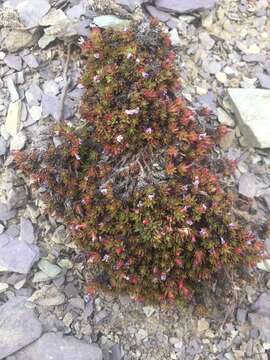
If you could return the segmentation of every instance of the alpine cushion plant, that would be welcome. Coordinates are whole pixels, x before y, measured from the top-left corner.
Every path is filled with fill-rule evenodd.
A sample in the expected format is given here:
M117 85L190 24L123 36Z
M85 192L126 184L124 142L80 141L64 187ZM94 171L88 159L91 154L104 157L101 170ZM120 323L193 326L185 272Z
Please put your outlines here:
M137 297L159 302L173 302L183 299L191 300L204 285L209 284L219 271L236 269L240 265L253 265L261 252L261 246L252 233L237 223L231 214L233 195L228 195L220 181L223 171L214 171L215 162L212 150L218 137L224 130L216 131L204 120L207 113L202 116L189 108L182 96L177 95L181 87L169 38L153 21L149 27L120 30L94 28L88 41L83 44L86 66L81 82L86 90L81 107L82 120L80 124L63 123L58 125L53 133L59 137L58 145L51 144L46 152L25 152L16 154L16 160L25 173L31 175L36 185L40 186L49 211L62 216L74 240L85 251L88 266L106 275L102 282L97 280L91 287L101 286L118 291L126 291Z

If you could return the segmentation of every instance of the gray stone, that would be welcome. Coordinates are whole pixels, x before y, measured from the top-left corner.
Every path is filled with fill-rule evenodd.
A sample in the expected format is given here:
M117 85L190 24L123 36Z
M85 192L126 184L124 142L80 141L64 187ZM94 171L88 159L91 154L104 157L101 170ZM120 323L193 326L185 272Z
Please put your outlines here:
M94 320L95 324L100 324L104 322L109 319L110 315L110 313L106 310L104 309L100 311L95 315Z
M26 135L21 131L12 138L10 142L10 149L11 151L22 150L25 146L27 139Z
M5 234L0 234L0 269L3 271L16 272L22 274L28 274L33 264L38 260L39 256L39 249L34 245L28 244L22 241L13 238Z
M252 198L256 195L257 191L258 182L257 181L256 176L252 174L247 173L242 175L241 175L239 179L239 188L238 190L240 194L248 198Z
M227 133L220 138L219 143L219 144L223 150L227 150L231 148L234 142L235 138L235 131L234 129L230 129Z
M147 5L146 8L150 15L159 19L160 21L165 22L169 21L171 18L171 16L167 13L160 10L156 9L157 8L151 5Z
M215 74L221 70L222 66L221 62L213 61L209 63L207 61L205 67L207 71L211 74Z
M180 46L180 37L179 37L177 29L174 29L170 31L169 34L172 46Z
M55 360L102 360L102 352L99 347L93 344L89 344L83 341L71 336L64 336L60 333L46 333L36 341L27 347L23 349L7 360L50 360L48 359Z
M50 5L48 0L38 0L38 5L36 1L37 0L25 0L27 1L22 1L18 3L16 9L19 15L19 17L22 23L27 27L37 26L42 18L42 17L46 15L50 8Z
M10 98L11 102L15 102L15 101L19 100L19 95L16 88L14 83L11 77L8 77L7 80L7 86L10 94Z
M6 283L4 283L0 282L0 294L1 294L5 292L6 292L6 291L9 287L10 286Z
M122 356L121 355L121 350L118 344L115 344L111 349L111 360L121 360Z
M23 59L26 64L30 67L32 68L36 68L40 65L39 64L36 58L33 54L29 54L24 56L23 55Z
M265 201L265 202L269 210L270 210L270 189L268 189L259 196Z
M66 230L64 226L65 225L59 225L61 226L57 227L52 236L52 241L58 244L64 244L66 242L67 234Z
M84 310L85 308L85 304L83 299L82 298L76 297L77 298L72 298L69 300L69 304L73 307L77 308L78 309Z
M42 113L42 107L40 106L33 106L29 108L29 114L34 121L37 121L41 119Z
M4 59L3 61L7 66L16 70L19 71L22 69L22 61L21 57L16 55L10 54L8 54Z
M244 61L249 63L252 62L264 62L265 60L265 56L261 54L251 54L247 55L243 55L243 59Z
M39 269L48 276L48 277L52 279L55 278L61 274L62 270L61 268L56 265L51 263L47 260L42 258L38 264Z
M65 301L65 295L61 292L53 285L44 285L40 290L36 290L28 300L40 306L48 307L62 305Z
M9 210L8 205L1 202L0 203L0 221L6 221L11 219L15 217L17 212L16 210Z
M247 310L239 308L240 309L237 309L236 317L238 322L242 324L246 321L247 317Z
M204 48L208 50L209 50L215 45L215 41L211 38L207 32L200 32L199 34L199 38L201 43L203 47Z
M116 0L116 3L122 6L129 11L132 12L135 10L136 6L137 3L139 3L135 0Z
M264 292L252 306L253 313L248 313L248 318L255 329L258 329L263 340L267 342L270 342L270 298L269 294L265 293Z
M0 156L6 155L5 154L7 149L7 145L6 140L2 137L0 135Z
M201 95L203 96L198 97L198 101L204 106L206 106L211 110L212 110L215 115L217 111L216 104L216 96L213 92L209 92L205 95Z
M40 101L41 101L42 97L42 92L40 88L37 84L33 83L28 89L25 93L25 95L27 102L29 106L38 106Z
M45 94L49 95L53 95L53 96L58 94L59 92L59 87L57 83L53 80L52 79L45 81L45 83L43 85L43 90Z
M60 113L60 101L57 96L47 95L48 94L43 94L42 99L42 103L41 101L42 107L42 112L44 116L46 116L51 115L55 120L59 119Z
M34 242L35 238L34 233L34 229L31 220L27 219L22 217L20 220L20 240L25 242L31 244Z
M6 202L9 209L12 209L21 207L26 205L27 201L27 192L25 187L23 186L20 186L16 187L12 187L11 189L7 189L6 194Z
M83 15L84 15L86 11L86 7L84 6L83 2L78 3L80 4L75 5L67 10L66 13L66 15L70 18L74 19L78 19Z
M218 120L220 123L230 127L234 127L235 126L235 122L234 121L229 115L226 111L221 108L217 108L217 112Z
M31 343L36 340L40 337L42 332L42 328L41 324L37 319L35 315L33 310L26 307L25 305L26 299L23 297L13 297L6 303L0 307L0 359L3 359L8 356L20 350Z
M5 129L8 134L12 136L16 136L20 128L21 122L22 108L22 104L21 99L17 101L9 104L8 112L7 117L5 123Z
M113 15L100 15L102 16L98 16L93 19L94 24L102 28L106 28L110 27L115 28L121 28L126 27L128 26L130 22L127 20L118 18L117 16Z
M261 87L266 89L270 89L270 75L264 74L265 73L260 73L256 75L259 80Z
M251 146L261 148L270 148L270 90L254 89L227 89L234 108L239 124L240 129L245 138L248 145Z
M188 13L196 11L201 11L210 10L215 6L216 2L216 0L180 0L182 1L176 0L156 0L155 4L157 8L166 11L171 12L175 12L180 14L183 13Z
M25 48L27 48L33 45L37 39L37 36L34 34L29 33L31 32L12 29L12 32L8 29L2 29L1 32L1 40L3 41L3 45L8 51L13 53Z

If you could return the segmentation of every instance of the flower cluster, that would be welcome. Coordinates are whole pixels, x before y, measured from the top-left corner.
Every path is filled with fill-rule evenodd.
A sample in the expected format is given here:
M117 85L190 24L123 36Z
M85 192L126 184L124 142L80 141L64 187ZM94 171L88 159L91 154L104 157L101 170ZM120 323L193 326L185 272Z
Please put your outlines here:
M89 40L83 44L87 64L81 82L86 90L80 110L84 120L78 127L65 123L58 125L55 131L61 142L51 146L42 156L32 153L18 153L16 158L22 169L33 177L36 184L42 187L48 210L63 216L73 238L85 252L85 259L90 268L97 268L106 275L105 287L119 291L127 291L138 297L160 302L173 302L179 299L191 300L200 288L211 281L218 271L234 269L239 265L253 265L261 251L261 245L248 230L240 226L230 213L233 196L226 193L219 180L220 174L214 169L212 152L216 138L224 133L222 129L213 134L198 119L198 114L188 106L181 96L176 95L180 88L178 72L174 64L175 55L171 49L169 38L153 23L144 36L137 28L124 31L93 29ZM96 284L90 284L91 294ZM149 44L146 40L151 35ZM203 116L208 116L206 109Z

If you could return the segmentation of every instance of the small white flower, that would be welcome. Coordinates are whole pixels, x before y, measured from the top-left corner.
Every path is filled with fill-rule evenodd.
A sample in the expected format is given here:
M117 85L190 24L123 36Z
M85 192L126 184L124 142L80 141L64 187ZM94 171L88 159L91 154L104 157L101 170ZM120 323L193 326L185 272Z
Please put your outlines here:
M109 255L107 254L105 254L102 259L102 261L107 262L108 262L109 258Z
M206 210L207 210L207 206L204 204L202 204L203 209Z
M145 132L148 133L152 133L152 128L150 127L146 129Z
M100 54L99 53L95 53L94 56L97 60L98 59L100 58Z
M149 194L148 197L151 201L155 196L154 194Z
M186 222L187 224L191 226L193 224L192 220L188 219Z
M223 237L220 237L221 244L224 245L226 243Z
M98 82L100 82L100 80L98 76L96 74L93 78L93 81Z
M193 183L194 187L197 189L200 182L199 181L198 177L196 175L195 180Z
M129 54L128 52L127 57L129 60L132 56L132 54L130 53Z
M162 281L165 281L167 277L166 274L162 274L160 278Z
M79 160L81 159L79 155L77 154L75 154L76 159Z
M125 113L128 115L134 115L138 114L140 109L137 107L138 108L127 110L125 110Z
M122 135L118 135L116 138L116 141L119 143L121 143L123 139L123 136Z
M100 191L103 195L106 195L108 191L106 188L101 188Z
M140 59L138 57L136 60L136 63L140 63Z
M71 127L74 125L70 122L67 122L67 124L70 128Z

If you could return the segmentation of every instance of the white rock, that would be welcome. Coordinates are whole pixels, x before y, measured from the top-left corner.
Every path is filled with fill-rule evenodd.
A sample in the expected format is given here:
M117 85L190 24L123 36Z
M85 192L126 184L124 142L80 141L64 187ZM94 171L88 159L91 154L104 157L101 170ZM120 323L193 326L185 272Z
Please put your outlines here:
M227 81L227 76L224 72L220 72L220 71L215 74L217 80L223 84L225 84Z
M234 120L230 117L228 113L221 108L219 108L221 107L217 108L217 112L218 120L220 123L230 127L234 127L235 125L235 124Z
M14 83L11 77L8 77L7 80L7 86L10 94L10 98L12 102L14 102L18 100L19 100L19 95L16 88Z
M40 106L34 106L30 108L29 107L29 111L31 118L32 116L32 119L36 121L40 120L40 119L42 115L42 107Z
M7 283L0 283L0 294L5 292L8 288L9 287Z
M2 51L0 51L0 60L3 60L5 58L6 54Z
M235 114L239 122L239 126L241 131L244 136L246 141L249 146L261 148L270 148L270 90L258 89L227 89L234 108Z
M20 132L14 136L11 140L10 145L10 150L12 151L21 150L23 149L25 145L27 140L26 135L22 132Z
M203 332L209 329L209 324L206 320L202 318L203 319L198 320L198 327L197 325L198 332Z
M113 15L100 15L102 16L95 17L93 20L94 24L102 28L106 28L110 27L117 28L121 28L129 25L129 21L127 20L121 19Z
M257 263L257 268L264 271L269 272L270 272L270 259L266 259L262 261L263 262Z
M179 46L180 44L180 38L178 32L176 28L173 29L169 32L170 38L172 45L173 46Z
M8 110L8 112L5 124L5 129L11 136L15 136L18 132L20 128L21 122L22 107L22 103L21 100L19 100L13 103L10 103Z

